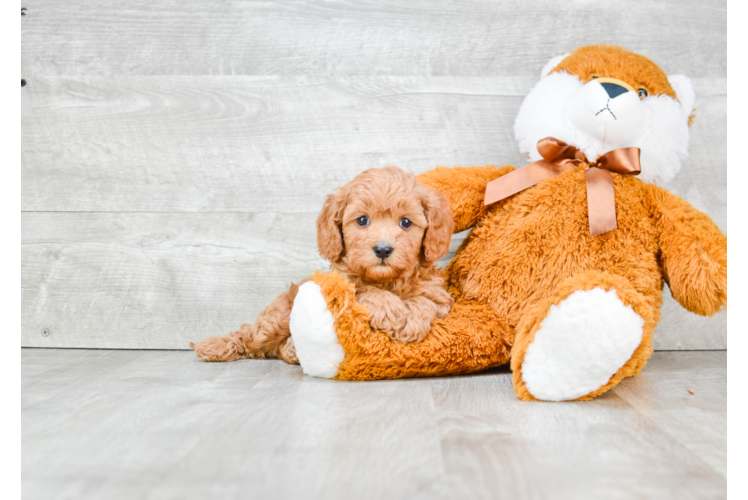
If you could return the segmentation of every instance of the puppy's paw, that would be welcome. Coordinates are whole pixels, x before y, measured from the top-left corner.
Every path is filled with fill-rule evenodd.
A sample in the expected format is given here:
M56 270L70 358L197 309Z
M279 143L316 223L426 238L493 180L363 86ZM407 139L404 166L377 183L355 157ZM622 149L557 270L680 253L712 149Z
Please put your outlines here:
M451 296L447 291L443 289L439 291L435 301L437 308L436 318L442 319L448 315L452 308L455 302Z
M406 325L407 319L407 310L403 309L388 309L373 307L369 305L370 315L371 313L370 325L372 329L381 331L393 337Z
M393 339L403 343L418 342L422 341L428 334L432 323L416 318L409 318L403 328L393 335Z
M292 337L288 337L279 347L279 358L290 364L300 364L298 357L297 357L295 345Z
M208 361L221 362L233 361L249 357L249 352L240 336L234 334L232 335L221 335L208 338L201 341L196 344L190 342L190 347L195 350L197 357L200 357Z
M371 293L363 293L358 296L359 303L366 306L370 313L370 325L372 329L381 331L391 336L393 336L406 325L408 314L408 309L399 297L387 291L379 291Z

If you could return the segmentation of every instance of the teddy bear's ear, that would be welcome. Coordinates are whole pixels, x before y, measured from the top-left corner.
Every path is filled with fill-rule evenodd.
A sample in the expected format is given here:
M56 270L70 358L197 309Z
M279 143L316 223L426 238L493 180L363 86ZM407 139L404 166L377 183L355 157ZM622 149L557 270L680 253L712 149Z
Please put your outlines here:
M691 116L694 110L695 94L691 79L684 75L677 74L675 75L669 75L668 80L676 94L679 102L681 103L683 113L687 120Z
M542 69L540 77L541 79L548 75L551 71L567 57L572 53L564 53L559 55L554 56Z

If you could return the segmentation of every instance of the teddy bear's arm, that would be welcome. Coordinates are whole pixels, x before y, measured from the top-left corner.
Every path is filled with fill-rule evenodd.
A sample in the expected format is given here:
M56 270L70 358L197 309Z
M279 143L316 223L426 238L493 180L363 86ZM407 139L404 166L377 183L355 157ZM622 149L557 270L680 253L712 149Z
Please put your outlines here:
M473 227L486 212L489 207L483 207L484 196L486 185L491 181L514 170L512 166L508 165L497 167L491 165L482 167L457 167L451 168L439 167L423 173L418 176L419 182L432 189L440 191L449 199L455 225L453 232L457 233Z
M688 202L664 189L654 185L646 185L649 192L646 199L658 233L662 267L665 280L668 284L675 299L688 310L701 315L710 316L727 307L727 238L710 217L691 206Z

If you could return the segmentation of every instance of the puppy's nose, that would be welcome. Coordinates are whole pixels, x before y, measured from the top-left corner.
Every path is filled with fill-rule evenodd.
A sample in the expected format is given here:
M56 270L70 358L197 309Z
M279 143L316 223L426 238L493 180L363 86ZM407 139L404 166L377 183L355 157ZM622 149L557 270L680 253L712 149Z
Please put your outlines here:
M600 84L604 89L610 98L613 99L622 94L628 92L628 89L623 86L616 83L610 82L605 82Z
M385 259L389 257L392 253L393 249L388 243L380 242L373 249L376 256L381 259Z

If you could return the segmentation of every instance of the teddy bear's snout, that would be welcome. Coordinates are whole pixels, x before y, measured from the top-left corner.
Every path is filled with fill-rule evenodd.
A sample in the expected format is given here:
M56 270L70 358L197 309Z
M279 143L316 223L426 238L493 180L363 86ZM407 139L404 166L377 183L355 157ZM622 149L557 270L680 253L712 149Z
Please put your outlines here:
M618 83L610 81L610 82L607 81L600 84L606 92L610 98L610 99L614 99L620 95L626 92L633 91L628 89L624 86Z
M567 110L569 121L580 132L599 144L601 152L607 150L606 148L634 146L645 131L647 112L637 92L627 83L613 78L602 78L592 80L580 87L568 104Z

